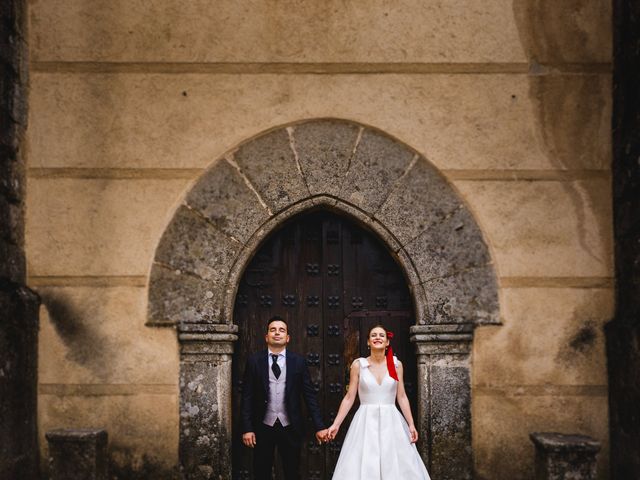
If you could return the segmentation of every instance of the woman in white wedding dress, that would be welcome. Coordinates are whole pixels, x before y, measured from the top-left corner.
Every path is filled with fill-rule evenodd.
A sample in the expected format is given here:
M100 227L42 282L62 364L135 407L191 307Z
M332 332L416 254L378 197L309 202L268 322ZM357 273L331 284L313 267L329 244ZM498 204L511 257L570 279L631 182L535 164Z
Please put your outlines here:
M379 325L370 330L367 341L371 353L369 357L356 359L351 366L349 389L342 402L334 422L327 431L327 440L333 440L336 436L341 424L354 403L357 393L360 399L360 405L347 432L333 476L331 480L430 480L429 474L415 446L418 436L413 420L408 399L404 388L402 364L393 355L385 355L392 334ZM395 406L396 399L402 411L403 417Z

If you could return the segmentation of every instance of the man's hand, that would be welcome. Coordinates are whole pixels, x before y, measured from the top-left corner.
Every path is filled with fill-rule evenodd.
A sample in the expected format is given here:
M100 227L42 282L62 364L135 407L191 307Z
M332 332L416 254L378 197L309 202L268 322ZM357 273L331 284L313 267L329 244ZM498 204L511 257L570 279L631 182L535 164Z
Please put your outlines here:
M315 435L317 440L319 444L321 444L327 441L327 429L317 431Z
M254 448L256 444L256 437L254 432L247 432L243 434L242 439L244 445L251 448Z

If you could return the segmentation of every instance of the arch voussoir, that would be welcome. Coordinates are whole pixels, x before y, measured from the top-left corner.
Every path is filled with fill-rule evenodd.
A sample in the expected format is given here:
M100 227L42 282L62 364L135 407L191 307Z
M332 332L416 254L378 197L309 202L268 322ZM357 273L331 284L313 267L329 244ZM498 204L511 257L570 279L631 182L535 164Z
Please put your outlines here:
M338 196L344 177L349 168L350 162L363 127L353 123L340 120L327 119L307 122L290 127L294 147L304 176L311 195L325 194Z
M219 230L242 243L246 242L253 234L269 217L269 211L261 204L256 192L251 189L239 171L225 159L221 159L202 176L188 194L186 198L186 204L198 211L212 223Z
M233 159L251 183L271 212L278 212L293 203L303 199L310 195L295 156L289 135L285 128L281 128L260 136L241 146L233 154Z
M379 221L389 228L398 239L402 245L406 245L422 233L431 229L433 225L439 223L453 212L461 208L462 204L460 199L443 176L423 158L419 158L405 176L399 179L390 195L375 216Z
M450 275L432 279L422 283L428 298L428 311L430 323L437 324L467 324L471 325L486 324L500 324L499 315L496 278L491 264L457 272Z
M351 165L346 175L338 196L345 201L358 207L372 215L377 211L389 195L396 181L404 175L416 154L411 150L399 142L380 132L369 129L365 129L362 133L360 140L351 161Z
M189 274L154 263L151 270L149 282L149 292L147 325L158 326L173 326L188 323L215 323L220 321L222 300L220 290L213 288L209 282Z

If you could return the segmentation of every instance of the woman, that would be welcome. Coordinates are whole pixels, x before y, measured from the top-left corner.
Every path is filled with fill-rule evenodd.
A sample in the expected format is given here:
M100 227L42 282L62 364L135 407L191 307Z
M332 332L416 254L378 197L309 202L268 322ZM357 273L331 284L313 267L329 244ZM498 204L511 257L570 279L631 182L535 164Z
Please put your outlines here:
M385 355L392 334L378 324L369 331L367 342L371 355L366 358L359 358L351 364L349 389L341 403L335 420L327 432L327 440L333 440L336 436L341 424L354 403L357 393L360 398L360 406L353 419L345 438L332 480L430 480L428 472L417 451L415 443L418 439L418 433L414 425L409 403L403 383L403 366L388 350L389 355ZM395 405L396 399L404 417L400 413Z

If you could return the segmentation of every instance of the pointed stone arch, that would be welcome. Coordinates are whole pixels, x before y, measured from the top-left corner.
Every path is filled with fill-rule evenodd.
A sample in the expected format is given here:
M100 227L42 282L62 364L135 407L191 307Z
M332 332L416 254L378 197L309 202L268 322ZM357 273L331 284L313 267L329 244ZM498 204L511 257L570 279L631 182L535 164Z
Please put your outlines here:
M343 211L376 233L387 245L403 269L411 289L417 318L412 332L418 355L420 428L429 440L420 447L436 478L472 478L469 350L475 324L499 323L497 284L489 250L480 230L467 206L438 170L417 152L382 132L354 122L334 119L315 119L277 128L249 140L214 163L191 188L159 241L149 278L148 325L177 326L181 348L180 454L182 466L195 478L230 478L231 357L237 329L233 324L233 307L238 281L257 247L275 229L292 216L309 209L320 207ZM457 402L446 401L455 393Z

